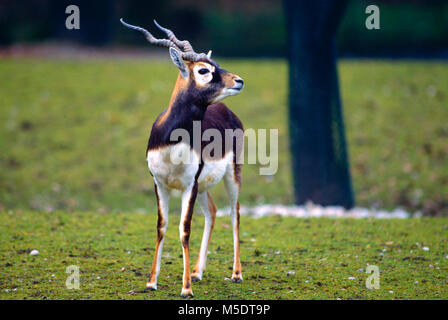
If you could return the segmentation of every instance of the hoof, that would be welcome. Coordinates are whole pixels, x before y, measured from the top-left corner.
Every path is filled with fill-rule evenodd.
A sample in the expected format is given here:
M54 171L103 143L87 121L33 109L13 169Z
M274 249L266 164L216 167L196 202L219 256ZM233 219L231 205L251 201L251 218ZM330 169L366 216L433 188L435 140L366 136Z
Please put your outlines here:
M241 283L243 280L244 279L240 276L232 276L232 282L235 283Z
M193 282L197 282L202 280L202 276L201 275L197 273L193 273L192 275L191 273L191 281Z
M181 296L182 297L184 298L193 297L193 293L191 289L182 289Z
M145 290L146 291L156 291L157 289L157 284L147 283Z

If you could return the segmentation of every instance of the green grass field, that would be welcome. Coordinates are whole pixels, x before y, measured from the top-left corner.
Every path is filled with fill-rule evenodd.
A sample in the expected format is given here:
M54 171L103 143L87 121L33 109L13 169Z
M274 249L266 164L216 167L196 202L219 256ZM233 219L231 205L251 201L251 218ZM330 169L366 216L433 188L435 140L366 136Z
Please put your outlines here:
M145 160L146 145L153 119L167 106L177 70L166 60L90 60L0 59L0 150L0 299L155 299L178 298L181 290L182 260L177 228L180 198L174 196L171 202L171 216L157 292L141 293L152 261L155 239L156 211L153 185ZM245 281L241 284L234 284L224 279L231 276L232 254L230 218L217 218L216 231L212 239L207 271L202 282L192 286L197 299L447 299L448 221L446 217L402 220L299 219L274 217L255 219L243 217L241 222L243 274ZM391 209L401 206L412 212L420 211L427 215L447 216L448 212L448 64L427 62L343 61L339 67L352 177L358 206ZM244 165L240 202L244 205L263 203L292 203L291 174L288 146L287 115L287 64L280 60L218 60L223 67L242 76L247 84L241 95L229 98L225 102L242 120L247 128L279 128L279 170L272 180L258 174L259 165ZM68 265L79 265L81 273L81 290L65 289L66 269ZM368 290L365 286L367 264L377 265L381 271L380 290ZM191 242L194 259L198 251L203 223L198 210L194 216ZM223 185L218 185L211 193L220 208L227 204ZM41 251L37 257L28 255L33 248Z
M232 273L232 238L229 217L218 218L210 245L207 269L201 282L192 284L196 299L448 299L448 248L448 218L424 218L404 220L305 219L276 217L256 219L243 217L241 221L241 245L244 281L238 285L224 279ZM157 292L138 293L144 288L151 265L156 236L154 215L135 213L64 213L11 212L1 214L0 274L0 299L179 299L182 282L182 252L178 235L178 216L172 215L166 238ZM191 242L193 262L198 254L204 219L195 214L192 224ZM66 267L77 264L80 271L80 290L66 290ZM367 290L365 283L369 275L365 271L368 264L378 266L380 270L380 289ZM29 256L31 249L39 249L39 256Z

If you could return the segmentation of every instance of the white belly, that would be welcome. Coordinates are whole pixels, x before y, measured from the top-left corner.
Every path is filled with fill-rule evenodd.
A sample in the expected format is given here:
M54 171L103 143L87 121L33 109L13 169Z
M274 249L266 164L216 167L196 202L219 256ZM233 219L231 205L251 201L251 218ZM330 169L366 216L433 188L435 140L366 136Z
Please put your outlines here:
M183 143L168 146L155 150L149 151L147 155L148 167L158 184L162 184L169 189L177 189L183 191L194 182L195 176L199 167L199 157L194 151L190 150L190 145ZM210 188L218 183L232 166L233 160L233 153L229 152L222 159L216 160L206 160L198 180L198 191L201 192Z

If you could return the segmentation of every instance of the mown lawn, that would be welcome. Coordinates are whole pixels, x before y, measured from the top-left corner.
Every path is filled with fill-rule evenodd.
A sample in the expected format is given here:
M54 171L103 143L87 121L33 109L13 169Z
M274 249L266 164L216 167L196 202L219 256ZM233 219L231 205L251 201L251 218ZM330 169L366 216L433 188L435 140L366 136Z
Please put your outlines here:
M196 299L448 299L448 218L417 218L405 220L300 219L275 217L257 218L241 217L241 245L244 281L238 285L224 279L231 276L232 254L230 217L218 218L209 249L208 268L201 283L192 283ZM182 268L181 247L177 232L178 216L172 215L166 238L158 292L139 293L144 287L152 260L155 238L156 214L129 213L61 212L47 213L31 211L0 212L0 299L180 299ZM197 213L193 221L191 239L193 262L198 254L204 219ZM66 268L71 265L80 266L80 290L66 290ZM365 271L369 264L380 268L380 289L367 290L365 284L368 275ZM28 253L34 248L41 253L34 257Z
M30 209L50 212L55 210L124 211L153 212L155 204L153 186L145 161L145 151L151 125L155 118L167 105L177 72L167 60L79 60L73 61L37 59L0 59L0 150L0 209ZM357 205L390 209L401 206L412 212L419 211L429 215L447 215L448 209L448 64L431 62L342 61L339 66L352 176ZM288 147L287 112L287 64L281 60L218 60L223 67L242 76L247 84L241 95L224 100L240 117L247 128L279 128L279 162L277 175L268 179L258 174L259 165L245 165L241 202L249 206L258 203L292 203L291 172ZM221 185L212 193L219 207L226 204L226 198ZM179 204L174 204L173 211L179 210Z

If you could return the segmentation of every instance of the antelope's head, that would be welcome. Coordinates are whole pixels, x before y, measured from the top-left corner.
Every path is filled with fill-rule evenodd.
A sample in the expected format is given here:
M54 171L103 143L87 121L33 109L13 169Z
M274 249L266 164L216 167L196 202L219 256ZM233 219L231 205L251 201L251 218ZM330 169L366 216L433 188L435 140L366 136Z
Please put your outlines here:
M215 61L211 59L211 50L208 54L200 53L196 53L189 42L185 40L178 40L172 31L162 27L154 20L156 26L167 35L168 39L157 39L149 32L142 28L128 24L121 19L121 23L128 28L141 32L151 44L169 48L169 53L172 61L180 72L172 98L172 100L181 93L188 93L188 97L195 100L198 104L207 105L218 102L226 97L239 94L244 87L244 83L242 78L221 68Z

